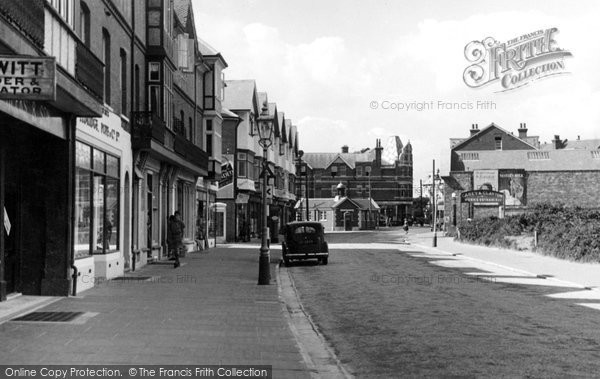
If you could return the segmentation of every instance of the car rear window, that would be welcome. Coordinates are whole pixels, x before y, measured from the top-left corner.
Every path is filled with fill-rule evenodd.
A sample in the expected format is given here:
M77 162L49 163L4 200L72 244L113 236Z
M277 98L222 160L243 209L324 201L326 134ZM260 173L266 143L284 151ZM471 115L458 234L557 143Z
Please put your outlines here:
M299 226L301 227L297 227L294 231L294 234L313 234L317 233L317 231L315 227L309 226Z

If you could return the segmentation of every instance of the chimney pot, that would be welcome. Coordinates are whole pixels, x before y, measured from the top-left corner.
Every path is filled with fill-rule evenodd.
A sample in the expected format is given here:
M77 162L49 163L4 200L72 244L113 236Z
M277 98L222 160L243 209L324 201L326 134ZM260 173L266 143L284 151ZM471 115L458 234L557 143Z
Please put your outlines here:
M342 145L341 152L344 153L348 153L349 149L348 145L344 145L343 147Z

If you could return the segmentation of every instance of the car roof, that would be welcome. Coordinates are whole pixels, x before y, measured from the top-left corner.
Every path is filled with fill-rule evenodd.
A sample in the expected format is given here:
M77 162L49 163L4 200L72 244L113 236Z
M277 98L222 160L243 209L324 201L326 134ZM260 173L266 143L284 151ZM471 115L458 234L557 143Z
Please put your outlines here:
M317 226L322 227L322 225L320 222L314 221L294 221L289 223L285 226L293 227L298 226Z

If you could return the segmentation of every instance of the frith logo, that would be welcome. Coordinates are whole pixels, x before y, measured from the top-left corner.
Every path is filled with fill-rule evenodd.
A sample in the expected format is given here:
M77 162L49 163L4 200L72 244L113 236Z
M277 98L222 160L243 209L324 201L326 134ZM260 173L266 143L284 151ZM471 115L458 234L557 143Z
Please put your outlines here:
M467 86L476 88L496 82L500 82L501 87L497 92L512 90L526 85L534 81L542 78L566 73L565 68L564 58L573 56L569 51L559 48L555 40L555 36L558 31L557 27L529 33L502 43L491 37L486 38L481 41L472 41L465 46L465 58L472 64L464 70L463 79Z

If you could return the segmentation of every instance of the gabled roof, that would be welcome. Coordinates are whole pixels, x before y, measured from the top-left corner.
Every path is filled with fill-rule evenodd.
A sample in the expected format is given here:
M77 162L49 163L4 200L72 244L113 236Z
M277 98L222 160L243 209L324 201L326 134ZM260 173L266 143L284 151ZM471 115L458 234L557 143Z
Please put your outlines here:
M379 205L371 198L371 199L356 198L342 197L331 207L336 208L340 207L343 203L348 202L352 204L357 208L361 210L369 210L369 208L372 210L376 210L380 209ZM310 207L310 201L309 204Z
M297 153L299 151L298 146L297 133L297 129L296 125L293 125L291 120L289 119L285 119L285 123L289 128L289 136L288 141L293 148L294 148Z
M309 203L309 209L313 210L318 209L324 210L325 209L333 209L333 207L336 202L334 198L310 198ZM299 208L301 205L305 203L305 199L303 198L296 203L295 208Z
M199 38L196 38L198 44L198 48L201 54L205 57L210 57L212 58L221 60L222 63L225 68L229 66L228 65L221 53L219 52L213 47L205 41Z
M280 130L279 118L276 103L272 103L270 102L268 103L269 115L274 117L274 122L273 124L275 129L274 130L274 136L277 137L281 137Z
M278 112L278 122L280 126L281 131L281 138L282 142L287 143L288 141L288 137L289 137L285 121L285 116L284 112Z
M376 151L373 149L363 153L306 153L304 159L311 164L312 168L326 169L337 160L341 159L349 168L354 169L357 163L372 163L375 158Z
M259 115L258 98L255 80L226 80L225 97L223 102L223 106L231 110L243 110L253 112Z
M471 141L482 136L482 135L491 131L495 129L500 131L509 137L517 140L533 149L537 150L537 148L526 141L515 136L509 132L498 126L492 123L486 127L482 129L477 133L456 144L453 148L453 150L457 150L463 147Z
M238 115L226 108L222 108L221 113L224 118L228 118L241 119Z
M175 14L182 25L186 26L190 8L190 4L191 5L189 0L174 0L174 8Z

